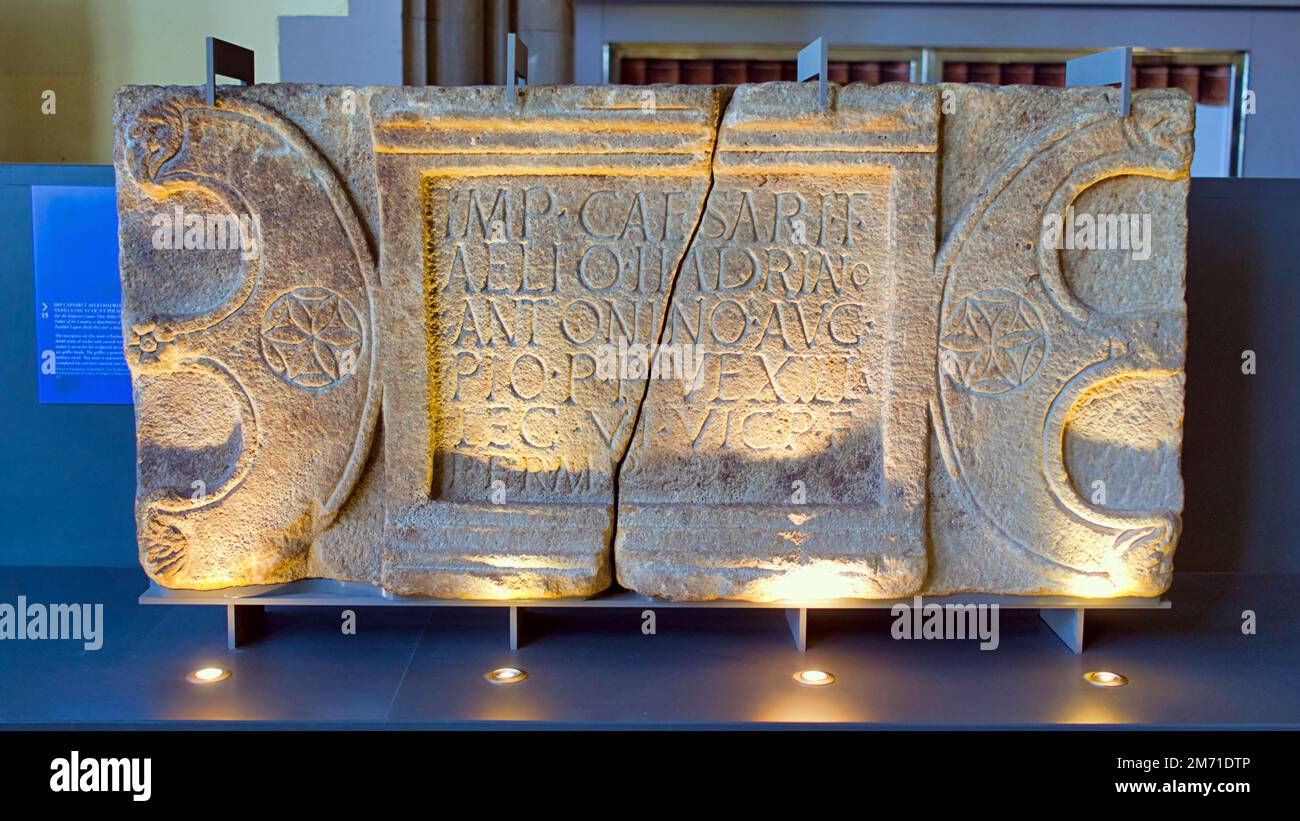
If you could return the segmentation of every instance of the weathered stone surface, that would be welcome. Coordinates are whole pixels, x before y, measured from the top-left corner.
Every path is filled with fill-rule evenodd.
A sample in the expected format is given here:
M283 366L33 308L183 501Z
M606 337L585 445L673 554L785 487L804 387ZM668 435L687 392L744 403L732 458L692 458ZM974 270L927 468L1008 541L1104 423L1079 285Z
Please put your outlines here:
M371 101L382 206L381 279L385 290L383 360L391 367L384 379L387 525L380 578L388 590L466 597L509 598L592 594L609 586L615 471L627 447L646 383L598 375L602 346L654 343L658 336L669 287L708 190L710 156L724 92L717 88L663 88L649 101L638 88L535 87L515 105L501 88L383 90Z
M926 592L980 591L1099 596L1156 595L1168 587L1182 501L1176 462L1181 439L1182 373L1186 343L1184 288L1187 177L1191 156L1192 102L1176 90L1137 93L1130 118L1115 115L1115 91L945 86L953 109L943 117L943 242L934 268L942 287L930 480L929 526L933 566ZM1049 216L1109 216L1149 218L1150 259L1143 260L1128 249L1057 248L1044 225ZM1082 241L1086 221L1070 219L1065 225Z
M889 84L833 88L829 110L817 111L814 87L777 83L752 87L527 88L513 101L499 88L363 88L264 86L227 90L211 110L196 89L124 88L117 101L124 337L136 394L140 560L152 578L172 587L208 588L318 577L371 581L399 593L508 598L595 594L617 579L640 592L686 599L876 597L959 591L1149 596L1166 588L1179 525L1185 215L1192 103L1177 91L1139 91L1129 119L1114 115L1114 91ZM1138 216L1146 250L1056 248L1042 228L1050 216ZM214 242L210 224L228 218L244 245ZM190 244L186 215L201 222Z
M362 150L349 187L343 186L335 166L276 106L310 96L328 113L319 116L341 150L369 142L364 130L349 138L350 112L332 106L340 91L259 87L224 97L218 109L207 108L198 89L125 88L118 96L116 114L124 344L133 376L139 461L137 519L141 562L152 578L173 587L206 588L293 580L308 572L313 542L335 522L362 474L379 410L379 384L375 376L375 264L367 236L351 199L363 190L368 149Z
M664 336L664 346L699 348L690 371L653 377L631 453L622 470L615 560L620 582L643 593L689 599L734 598L765 600L832 596L891 597L918 591L927 575L924 527L929 368L934 353L933 276L939 100L934 87L894 85L834 88L828 112L817 111L816 86L788 83L741 87L732 99L719 134L713 189L675 286Z

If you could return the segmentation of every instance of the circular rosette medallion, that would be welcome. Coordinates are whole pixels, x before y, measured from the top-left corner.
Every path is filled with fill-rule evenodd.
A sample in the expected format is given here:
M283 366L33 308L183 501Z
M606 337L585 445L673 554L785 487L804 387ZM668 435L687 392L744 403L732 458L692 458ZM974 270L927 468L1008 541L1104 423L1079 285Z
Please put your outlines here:
M962 299L950 311L942 326L939 342L940 368L957 387L974 394L994 397L1015 390L1033 379L1047 357L1049 341L1042 319L1036 307L1024 296L1000 289L979 291Z
M268 308L263 318L260 335L263 356L269 368L279 377L295 387L316 390L332 388L356 372L361 363L363 336L361 320L355 309L344 297L329 289L321 287L299 287L278 297Z

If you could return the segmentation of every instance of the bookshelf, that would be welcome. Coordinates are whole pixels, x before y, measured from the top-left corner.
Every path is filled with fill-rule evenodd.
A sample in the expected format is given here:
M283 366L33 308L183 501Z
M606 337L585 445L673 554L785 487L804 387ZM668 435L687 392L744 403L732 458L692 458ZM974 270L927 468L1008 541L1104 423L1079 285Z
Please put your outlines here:
M1025 84L1064 87L1065 61L1091 52L1088 50L1037 49L833 46L829 48L828 79L835 83L908 81L917 82L980 82L997 85ZM794 56L802 45L650 43L612 43L607 46L606 82L633 85L664 83L701 84L736 84L796 79ZM1134 49L1134 88L1180 87L1203 105L1225 106L1240 98L1239 91L1248 64L1246 52L1181 49L1152 50Z

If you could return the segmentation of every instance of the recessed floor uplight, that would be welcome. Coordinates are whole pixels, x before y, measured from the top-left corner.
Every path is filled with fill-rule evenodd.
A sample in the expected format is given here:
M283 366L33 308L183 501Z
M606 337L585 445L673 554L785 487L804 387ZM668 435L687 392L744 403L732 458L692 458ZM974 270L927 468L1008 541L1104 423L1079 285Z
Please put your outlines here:
M205 667L195 670L187 675L187 680L193 683L206 684L218 682L226 679L231 676L231 671L216 667Z
M490 682L494 684L508 684L521 682L528 677L528 673L520 669L511 667L504 667L491 670L485 674L485 678Z
M1114 687L1123 686L1128 683L1128 679L1124 676L1115 672L1105 671L1096 671L1086 673L1084 677L1086 681L1096 686L1105 687Z
M809 686L824 686L829 685L835 682L835 678L833 674L820 670L805 670L797 672L793 676L794 680L802 685Z

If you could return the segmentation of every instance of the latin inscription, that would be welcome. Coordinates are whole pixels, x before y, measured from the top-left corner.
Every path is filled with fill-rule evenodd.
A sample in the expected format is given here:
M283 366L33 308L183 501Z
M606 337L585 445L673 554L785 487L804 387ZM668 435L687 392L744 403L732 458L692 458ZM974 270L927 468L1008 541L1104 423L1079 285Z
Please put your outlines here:
M646 381L602 371L598 357L612 347L653 344L659 336L664 308L680 256L697 221L700 195L653 178L511 178L507 181L429 179L425 192L427 330L430 336L434 490L444 498L486 499L493 489L524 501L609 495L611 473L630 436Z
M676 379L653 380L640 434L633 448L677 465L655 471L718 470L717 482L727 483L729 457L746 461L746 472L811 458L822 460L855 437L878 441L884 359L884 316L890 271L888 179L882 176L844 179L745 177L715 187L707 202L696 237L684 257L665 325L663 344L697 349L693 370ZM850 468L864 474L847 496L870 496L879 483L879 445L874 458Z

